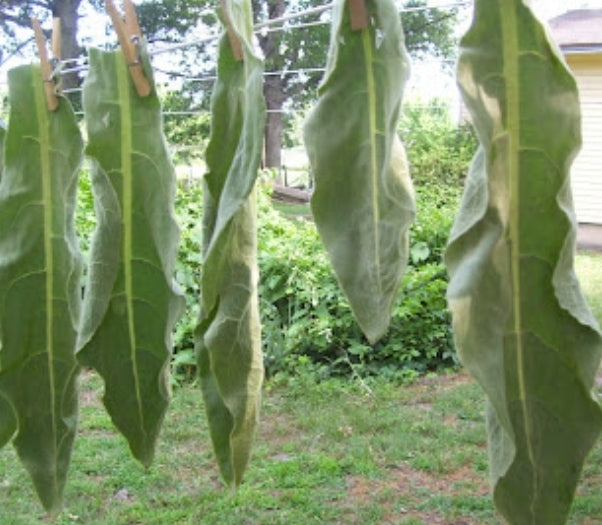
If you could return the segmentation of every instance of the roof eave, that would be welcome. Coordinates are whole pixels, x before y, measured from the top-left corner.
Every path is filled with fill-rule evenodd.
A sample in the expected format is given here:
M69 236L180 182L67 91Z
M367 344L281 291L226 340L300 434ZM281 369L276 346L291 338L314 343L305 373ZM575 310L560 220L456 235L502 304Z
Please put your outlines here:
M560 48L564 55L589 54L595 54L602 53L602 44L582 44L578 45L561 45Z

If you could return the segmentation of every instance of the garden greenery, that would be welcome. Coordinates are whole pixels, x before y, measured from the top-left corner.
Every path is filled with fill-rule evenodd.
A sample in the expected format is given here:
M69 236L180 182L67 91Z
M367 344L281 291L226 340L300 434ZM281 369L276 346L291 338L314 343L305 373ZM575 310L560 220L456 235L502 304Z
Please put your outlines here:
M262 64L252 48L251 1L228 0L222 14L230 35L221 37L204 188L183 188L174 196L174 173L166 151L156 93L141 98L134 91L122 53L92 50L84 97L95 219L78 218L78 225L95 232L86 246L88 265L81 303L82 265L74 227L74 209L90 207L89 196L76 203L77 174L84 146L72 109L63 97L56 112L46 109L43 80L37 66L16 67L9 75L10 119L4 140L0 204L0 446L12 441L32 478L44 507L53 514L60 509L77 419L77 376L81 365L96 367L105 381L104 406L143 464L149 464L168 400L171 335L181 302L172 280L173 273L182 284L191 312L176 327L176 370L198 367L211 435L222 477L235 488L242 480L256 426L263 373L259 318L261 313L266 369L271 375L313 362L318 373L378 373L400 378L454 358L443 292L447 283L441 259L460 169L449 170L446 189L434 188L441 178L436 163L417 191L418 212L410 248L406 237L414 206L402 148L396 133L406 63L400 27L393 0L335 0L327 73L304 133L317 184L312 204L317 224L289 221L276 213L259 193L260 236L256 227L256 186L265 113L261 92ZM496 507L511 524L561 524L566 522L581 467L602 426L602 412L593 388L602 350L601 332L584 300L574 274L575 222L567 173L579 143L579 107L575 81L524 0L475 0L474 22L462 42L457 78L480 140L444 257L450 276L448 298L459 357L487 393L492 486ZM415 153L411 129L403 128L413 164L429 158L431 147ZM181 205L182 237L177 261L177 231L173 215L174 198ZM199 208L182 196L185 190L203 199L203 220L199 225ZM152 76L142 43L141 60L152 84ZM463 155L463 137L451 159ZM433 207L426 220L420 207Z
M419 99L409 101L404 105L399 127L399 131L407 153L413 182L418 187L433 183L437 188L461 188L466 177L467 167L466 159L472 158L477 146L477 141L472 127L466 123L458 123L454 121L448 102L435 99L425 102Z

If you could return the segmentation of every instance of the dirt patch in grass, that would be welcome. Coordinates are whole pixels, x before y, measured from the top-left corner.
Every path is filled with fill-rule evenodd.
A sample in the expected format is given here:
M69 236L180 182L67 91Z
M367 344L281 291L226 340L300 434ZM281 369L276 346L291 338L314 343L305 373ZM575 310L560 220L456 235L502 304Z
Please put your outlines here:
M91 406L101 406L101 389L99 389L97 384L101 379L91 370L86 369L81 374L79 378L79 408Z
M94 390L84 390L82 389L79 394L79 407L98 406L100 403L100 397L98 392Z
M269 415L264 412L262 416L261 423L259 427L259 435L257 439L258 443L269 443L269 448L273 451L280 451L283 445L290 443L292 436L297 435L301 432L296 426L294 420L287 415L274 411L270 411Z
M428 409L432 404L434 397L440 395L445 392L463 385L469 384L475 381L465 372L463 372L430 377L423 377L407 387L412 393L412 400L411 404L417 406L423 406Z
M434 510L421 510L417 508L423 503L417 494L426 493L432 495L459 496L465 493L467 487L471 487L471 493L483 496L489 494L489 487L486 479L473 471L471 467L467 465L454 471L441 475L435 475L412 468L406 464L390 468L390 474L387 479L370 479L363 476L353 475L347 476L345 480L346 488L346 496L342 506L349 509L356 508L375 502L385 510L382 524L397 524L404 520L412 519L419 520L426 524L457 525L477 525L477 521L466 518L446 518ZM392 508L395 498L378 496L392 493L403 494L406 498L407 504L399 508Z
M417 385L436 388L438 391L456 387L473 382L473 379L464 371L460 371L462 372L445 374L434 376L426 376L417 380Z

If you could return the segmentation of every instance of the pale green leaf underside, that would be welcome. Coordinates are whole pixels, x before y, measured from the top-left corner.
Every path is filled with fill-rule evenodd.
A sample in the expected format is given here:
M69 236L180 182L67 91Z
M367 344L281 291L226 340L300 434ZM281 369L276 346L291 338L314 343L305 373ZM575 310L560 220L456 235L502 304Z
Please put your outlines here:
M0 122L0 178L1 178L4 161L4 142L5 138L6 130L2 122Z
M52 113L47 110L41 74L38 67L24 66L9 71L10 121L5 140L5 162L0 189L0 330L2 341L0 353L0 446L12 438L19 455L30 474L44 507L52 513L60 508L77 422L77 402L76 379L78 368L74 357L79 308L81 262L73 221L77 183L77 169L81 160L83 145L74 114L67 101L61 98L58 109Z
M225 34L220 40L217 78L212 99L212 131L206 154L208 172L204 179L203 263L201 316L196 334L199 370L211 437L222 476L227 483L237 487L240 483L248 462L259 411L261 382L263 375L257 290L256 232L254 187L260 163L265 112L262 90L263 64L252 52L251 8L249 0L230 1L230 17L243 45L244 61L236 62Z
M168 366L171 353L171 330L180 310L180 298L175 291L172 276L179 232L174 218L173 205L175 177L163 136L160 106L155 91L143 99L136 94L122 54L90 49L90 68L84 87L83 99L89 142L86 151L95 161L92 179L97 225L91 244L90 265L85 294L77 357L82 364L95 368L105 380L104 403L114 423L127 439L134 456L148 467L152 459L154 447L169 400ZM149 78L150 72L146 58L143 59Z
M548 41L545 31L521 0L477 0L474 22L461 43L458 77L466 105L470 110L482 145L471 166L461 207L453 229L446 256L451 278L448 294L457 346L463 363L482 385L490 400L489 435L492 479L496 506L511 524L552 525L565 523L582 465L602 426L602 413L592 391L602 349L600 331L582 295L572 267L576 229L568 179L570 164L580 144L579 104L574 80Z
M413 192L405 158L405 153L396 133L403 91L408 69L401 26L395 2L388 0L367 3L373 23L362 31L351 31L346 0L337 0L333 12L333 25L327 72L319 91L320 97L305 126L305 143L314 174L316 187L311 202L316 224L338 278L360 327L372 344L384 335L389 325L391 310L406 264L408 253L408 229L414 217Z

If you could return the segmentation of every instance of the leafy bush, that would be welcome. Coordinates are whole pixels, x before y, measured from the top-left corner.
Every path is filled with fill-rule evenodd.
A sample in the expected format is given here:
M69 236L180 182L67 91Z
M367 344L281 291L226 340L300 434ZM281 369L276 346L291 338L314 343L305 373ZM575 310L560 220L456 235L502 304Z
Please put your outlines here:
M450 324L445 298L447 279L441 258L459 196L458 189L425 186L417 188L418 214L411 233L412 244L410 265L402 284L402 289L394 306L391 327L386 337L374 346L370 346L355 323L350 308L337 283L313 222L300 218L288 218L274 208L267 192L260 191L259 228L260 303L266 369L268 374L293 373L309 365L320 375L378 374L393 378L400 378L454 363ZM201 268L202 192L200 181L180 181L177 188L175 207L181 234L175 277L186 298L186 311L175 327L173 370L176 382L195 378L194 328L198 318ZM93 202L88 174L85 170L81 177L76 223L81 239L82 248L86 251L94 225Z
M180 225L180 240L175 272L175 277L185 298L185 310L181 318L176 324L174 332L174 357L172 363L172 369L175 380L192 380L196 374L196 361L194 351L194 329L200 315L200 284L202 265L201 243L202 239L202 191L200 181L180 181L177 187L175 206L178 224Z
M76 204L75 225L78 235L80 243L80 248L84 255L84 259L87 258L91 237L96 224L96 220L94 212L94 202L92 194L90 171L91 169L91 163L87 160L80 169L78 184L78 196Z
M387 335L374 346L370 346L355 323L348 304L337 283L313 222L300 219L287 219L277 212L267 202L262 205L259 237L260 293L266 370L269 376L279 372L291 373L307 360L322 366L322 375L347 374L377 374L392 377L406 377L409 372L420 372L455 363L449 316L445 298L447 279L440 257L453 217L450 204L443 205L436 199L425 199L432 204L424 206L416 227L423 250L412 250L413 256L393 311L391 327ZM421 216L434 210L438 213L433 222Z
M448 102L435 100L429 101L427 105L415 103L404 106L399 130L405 145L413 179L416 186L429 185L440 187L461 186L466 175L468 165L477 148L477 139L471 126L467 125L458 126L452 121Z
M438 263L442 261L443 253L460 200L461 191L458 187L429 184L415 187L417 213L410 232L411 245L410 254L410 262L415 266L420 266L429 263Z
M202 158L210 131L210 115L208 111L200 113L201 109L192 96L184 91L168 91L162 94L162 105L164 112L164 131L167 141L174 149L174 162L184 162ZM199 113L195 114L195 108Z

